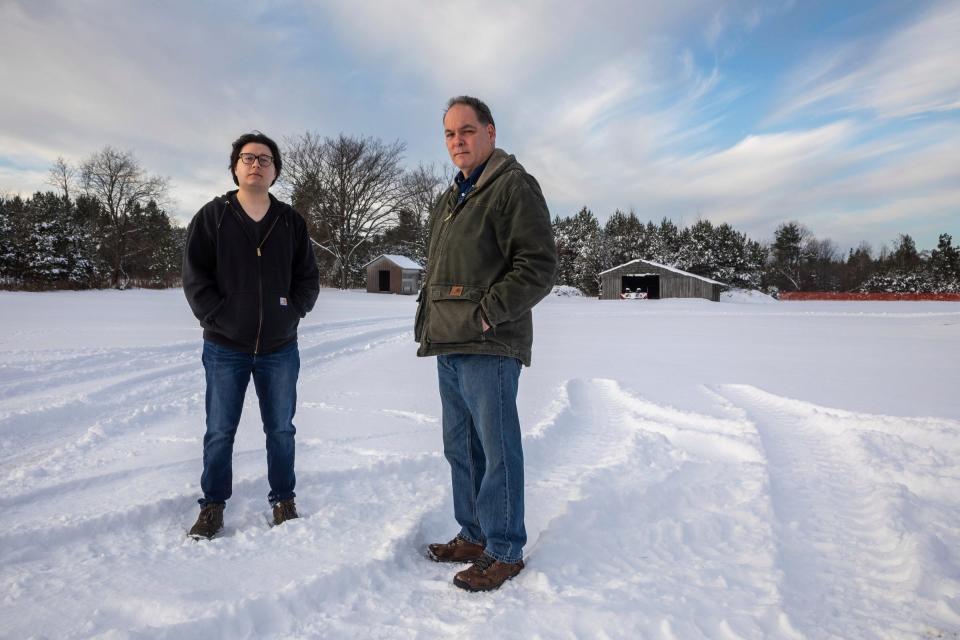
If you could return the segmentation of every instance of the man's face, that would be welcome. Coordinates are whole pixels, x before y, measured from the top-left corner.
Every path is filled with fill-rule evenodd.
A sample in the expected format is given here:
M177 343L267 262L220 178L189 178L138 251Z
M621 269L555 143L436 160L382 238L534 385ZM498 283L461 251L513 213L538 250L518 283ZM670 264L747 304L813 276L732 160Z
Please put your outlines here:
M455 104L446 113L444 119L444 133L448 152L454 165L458 167L466 178L473 170L487 160L495 148L496 131L493 125L481 125L473 108L464 104Z
M243 146L234 169L240 187L248 189L266 189L270 187L276 176L276 168L272 161L268 166L262 166L259 160L255 160L252 164L245 164L242 159L245 154L253 154L257 156L274 156L271 150L267 145L253 142Z

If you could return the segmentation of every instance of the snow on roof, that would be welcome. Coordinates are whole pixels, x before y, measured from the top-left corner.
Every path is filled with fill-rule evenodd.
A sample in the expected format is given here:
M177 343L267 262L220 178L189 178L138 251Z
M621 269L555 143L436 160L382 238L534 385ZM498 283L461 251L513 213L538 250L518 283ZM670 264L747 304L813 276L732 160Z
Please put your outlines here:
M404 269L423 270L423 267L408 257L397 255L383 254L362 266L365 267L382 258L385 258L401 268Z
M600 273L602 275L632 264L643 263L679 274L701 280L713 284L724 286L729 286L724 283L678 269L677 268L661 264L653 261L641 259L636 259L629 262L607 270Z

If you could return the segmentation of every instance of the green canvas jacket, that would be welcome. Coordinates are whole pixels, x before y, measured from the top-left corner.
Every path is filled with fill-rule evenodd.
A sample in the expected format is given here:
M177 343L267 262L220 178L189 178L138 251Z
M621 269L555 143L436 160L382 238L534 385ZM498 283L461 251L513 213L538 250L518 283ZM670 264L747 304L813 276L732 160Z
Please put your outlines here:
M420 294L415 324L415 339L419 343L418 356L458 353L502 355L518 358L526 365L530 366L533 336L532 309L553 287L556 271L556 253L549 212L537 181L512 156L496 148L473 190L457 205L458 189L454 185L438 199L430 218L431 237L428 252L428 274ZM481 317L491 327L486 333L482 331Z

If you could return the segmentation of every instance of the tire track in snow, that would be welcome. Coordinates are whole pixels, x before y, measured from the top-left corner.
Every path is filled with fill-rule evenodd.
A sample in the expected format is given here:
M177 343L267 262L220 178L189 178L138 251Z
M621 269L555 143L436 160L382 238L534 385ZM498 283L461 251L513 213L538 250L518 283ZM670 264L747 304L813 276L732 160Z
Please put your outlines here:
M309 380L317 377L320 373L319 369L326 363L350 356L358 355L384 344L391 343L405 338L413 332L408 319L403 322L395 322L378 329L365 331L356 335L327 340L315 345L301 345L300 349L301 363L301 380Z
M311 599L325 599L332 587L339 596L369 567L389 564L410 547L424 513L436 509L444 495L445 463L438 454L375 462L343 470L299 472L303 495L297 498L302 517L274 530L266 526L267 509L263 495L266 479L263 475L236 483L225 515L226 529L217 539L196 543L184 534L195 514L195 493L164 497L152 502L88 517L73 517L62 523L31 531L19 531L0 537L0 560L5 568L0 587L8 595L3 604L8 611L61 608L61 615L53 619L57 627L45 631L56 637L84 637L109 632L144 633L152 637L195 637L199 630L209 628L214 637L245 637L259 633L228 631L262 623L261 612L281 606L283 612L310 607ZM104 590L101 612L110 625L98 628L97 615L70 606L90 587ZM183 584L185 594L170 594L171 603L139 601L138 594L151 592L155 582ZM11 633L21 638L36 633L29 615L11 615ZM196 590L216 594L194 603L188 594ZM30 602L18 600L17 593L32 593ZM121 618L130 624L122 630L114 626ZM217 567L216 572L198 571L197 566ZM277 634L285 627L282 623L268 629ZM51 575L50 568L58 568L57 576Z
M374 621L386 611L402 618L404 609L420 598L435 598L438 590L465 598L450 583L453 567L429 562L420 555L420 548L435 534L424 528L443 529L445 534L455 527L449 500L449 471L439 455L428 460L431 475L419 479L409 460L390 465L380 464L355 473L366 477L366 488L348 487L330 495L332 508L321 523L309 518L304 519L311 530L311 544L321 548L359 548L359 553L342 553L313 568L301 561L299 575L278 591L266 585L251 586L233 599L226 592L220 602L202 612L187 612L148 632L159 637L182 637L211 634L215 637L295 633L322 628L332 619L345 619L349 629L369 628L371 612L356 604L367 601L379 603ZM564 482L575 483L586 467L597 468L607 465L602 459L616 453L621 446L612 438L595 449L599 457L592 461L572 458L562 461L550 460L551 450L571 451L580 445L570 441L577 431L545 428L537 438L527 439L528 455L548 463L550 474L543 485L549 487ZM375 506L366 537L347 538L340 521L372 510L363 502L377 494L400 494L394 508L378 513ZM446 612L454 621L436 628L448 633L470 623L470 618L458 621L457 606ZM316 476L311 487L324 487L325 480ZM312 489L305 499L325 500ZM369 537L378 531L385 533L376 543ZM233 499L228 509L228 522L235 508ZM474 607L467 606L467 614L478 614ZM132 518L126 526L135 527L138 518ZM217 544L231 545L229 537ZM88 582L97 583L97 577L87 577ZM271 625L263 627L263 620L271 620ZM311 503L303 502L305 512Z
M0 408L10 407L15 399L26 396L19 404L23 406L35 406L33 399L39 396L62 396L78 385L89 385L97 380L108 383L96 386L109 389L109 381L113 379L130 380L129 374L146 371L161 375L165 371L175 371L179 364L194 368L200 357L202 343L191 341L154 347L63 351L58 353L40 352L15 352L16 358L3 363L0 373ZM402 327L410 331L410 318L396 317L370 318L305 326L299 329L298 336L302 352L305 348L312 349L329 341L329 335L345 344L350 337L360 335L374 335L366 327ZM0 419L6 416L0 412Z
M603 629L581 629L584 635L623 632L625 611L617 609L616 589L638 575L655 584L683 554L665 556L653 577L645 565L652 560L648 546L665 536L662 524L652 529L628 518L635 505L603 499L606 494L651 501L650 515L680 497L684 505L691 497L681 492L694 454L669 439L692 444L691 432L702 418L678 413L647 405L631 406L631 398L612 381L574 380L564 385L554 417L538 425L525 440L530 567L514 582L481 601L449 584L456 567L427 562L419 553L424 543L454 530L447 464L437 455L364 465L344 472L301 472L303 520L272 531L264 528L263 475L239 483L227 511L228 536L198 545L183 542L183 532L194 512L193 492L167 495L128 510L66 521L61 528L19 530L0 540L11 548L3 563L11 569L2 586L12 595L6 607L63 607L61 635L80 637L120 631L134 637L225 637L303 635L353 637L362 632L396 633L398 623L416 635L470 635L488 631L518 634L544 627L544 620L523 620L527 590L561 603L545 615L561 615L571 596L607 612ZM564 530L595 526L597 535L613 524L613 532L596 551L568 548ZM78 588L99 588L105 592L99 616L69 609ZM571 569L602 572L609 582L608 605L590 599L590 580L579 584ZM687 535L734 537L738 532L721 524L697 530L678 525L667 541L672 548ZM732 445L716 447L715 458L734 462L750 456L737 448L736 423L720 425ZM736 622L706 620L696 638L727 628L742 631ZM153 582L189 585L158 603ZM654 621L681 638L690 628L679 618ZM430 620L410 619L408 613L428 606L437 613ZM44 602L18 602L16 593L47 594ZM704 488L722 476L708 470L698 473ZM47 568L71 567L69 575L54 580ZM111 496L107 485L93 488L109 506ZM234 564L255 575L234 575L231 559L244 558ZM629 537L634 527L648 537ZM138 597L139 593L152 593L152 602ZM189 594L204 593L194 605ZM704 559L698 556L686 561L692 565Z
M155 500L118 509L108 503L102 511L89 515L66 514L43 522L10 529L0 534L0 563L8 565L13 557L38 548L65 548L71 545L97 543L106 548L116 548L112 537L130 537L147 536L144 532L160 524L168 528L170 518L176 519L173 530L162 534L179 542L195 516L196 487L191 487L188 491L176 493ZM371 484L370 474L399 477L407 473L414 475L432 467L442 468L435 455L386 459L338 470L298 472L298 484L309 489L309 495L297 500L304 505L331 497L331 486ZM234 496L230 502L227 518L226 536L232 535L248 527L258 528L263 523L259 517L249 518L250 514L266 510L264 492L268 484L264 473L233 482ZM140 477L135 481L157 483L163 476L173 473L195 471L196 461L189 460L156 466L146 472L154 477ZM96 491L113 493L115 488L87 481L84 485ZM131 480L130 474L118 474L108 479L111 484ZM245 457L263 457L263 451L245 452ZM357 490L367 496L376 492L369 487ZM94 494L85 498L82 503L95 502L97 498ZM138 546L142 547L146 540L137 540ZM81 492L82 488L74 487L73 492ZM149 535L160 537L156 531ZM122 554L114 558L123 560Z
M5 466L4 493L8 498L12 490L24 490L50 478L55 480L89 467L90 461L84 459L83 453L96 450L102 465L129 456L129 439L138 440L150 428L167 425L166 419L178 416L202 425L202 414L203 398L203 378L202 367L197 356L192 362L148 371L140 375L123 377L104 387L89 388L70 397L57 399L54 403L8 413L0 418L0 458ZM316 377L322 365L365 352L379 345L401 339L409 330L409 322L389 321L363 321L365 328L358 332L349 324L336 327L333 337L317 342L310 340L301 349L301 381ZM144 361L139 363L141 372L156 363ZM248 393L247 403L255 403L255 394ZM315 337L325 332L314 331ZM55 398L58 391L51 388Z
M565 433L565 443L544 448L542 460L533 459L527 478L541 477L528 486L528 509L540 512L527 520L532 542L528 547L529 568L525 586L559 605L537 607L541 620L531 622L531 631L552 624L571 630L570 637L657 637L690 638L798 636L783 612L777 581L770 576L774 550L765 504L766 480L757 435L746 422L679 411L637 398L611 379L569 380L556 412L544 425L544 434ZM595 615L588 624L569 612L586 609L606 614L607 624L597 628ZM661 593L679 594L680 601L663 602ZM746 612L724 617L715 616L720 611ZM569 461L583 459L579 467Z
M903 515L905 486L881 481L870 475L872 456L865 455L858 435L838 412L775 396L749 385L725 385L716 391L736 406L757 426L766 456L779 559L783 575L782 589L787 610L799 629L811 637L862 637L864 633L891 638L920 634L924 630L918 626L921 613L939 626L957 624L957 613L942 619L933 612L951 609L945 602L904 602L902 593L916 593L923 578L922 564L918 561L924 542ZM868 631L848 621L873 620L875 627Z
M263 593L223 604L211 617L176 623L156 633L159 637L230 634L247 635L350 637L366 633L375 635L524 637L544 628L571 629L570 637L616 637L640 629L665 637L764 637L745 620L690 620L689 607L699 599L711 611L717 601L744 603L747 611L761 610L765 630L786 637L794 636L780 614L775 581L761 577L769 571L770 557L757 559L758 547L773 545L758 523L761 512L745 522L725 520L723 511L736 501L752 503L764 475L758 452L741 438L745 424L679 412L636 400L609 380L570 380L561 389L551 417L537 425L524 440L527 488L528 569L498 592L478 598L450 585L452 574L461 567L431 563L421 558L421 546L454 532L447 465L440 460L439 490L445 497L443 502L421 512L419 528L410 528L392 542L389 553L372 561L364 559L300 581L281 593ZM675 578L685 600L674 604L665 618L657 586L679 566L685 573ZM699 526L685 522L703 503L726 494L712 486L726 482L727 504L711 505L711 518ZM691 433L699 428L707 438L712 426L723 432L706 463L694 462L708 453ZM715 468L716 460L722 465L754 465L754 484L741 476L731 485L727 468ZM540 607L542 619L531 618L524 601L530 591L539 600L558 601L557 608ZM570 599L594 610L589 625L570 617ZM623 587L645 581L644 597L623 605ZM649 501L652 524L635 520L633 499ZM721 582L726 577L744 573L744 556L760 576L741 577L743 585ZM596 578L578 579L579 574L599 571L610 588L595 594ZM568 531L575 531L572 541L599 538L596 548L572 548ZM679 510L672 521L656 522L658 512L672 508ZM410 619L406 611L432 610L431 620ZM694 454L672 441L665 433L697 450Z
M154 347L84 350L74 350L54 352L18 352L13 362L5 362L0 370L4 372L0 379L0 396L5 404L20 396L34 397L39 393L77 386L78 382L89 383L94 380L114 378L142 370L142 363L151 362L157 368L180 364L198 352L196 342L192 341Z

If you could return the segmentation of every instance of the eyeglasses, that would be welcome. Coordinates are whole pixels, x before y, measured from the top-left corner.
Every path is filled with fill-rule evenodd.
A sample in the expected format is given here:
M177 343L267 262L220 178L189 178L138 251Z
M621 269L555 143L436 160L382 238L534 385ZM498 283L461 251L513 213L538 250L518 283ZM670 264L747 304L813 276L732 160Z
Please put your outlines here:
M251 153L240 153L239 157L242 163L246 165L252 165L255 160L259 162L259 166L264 167L271 166L274 159L272 156L263 154L259 155Z

